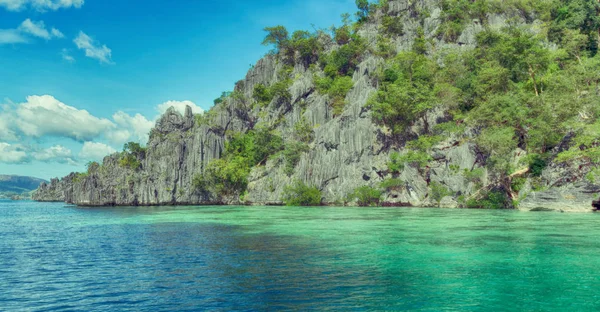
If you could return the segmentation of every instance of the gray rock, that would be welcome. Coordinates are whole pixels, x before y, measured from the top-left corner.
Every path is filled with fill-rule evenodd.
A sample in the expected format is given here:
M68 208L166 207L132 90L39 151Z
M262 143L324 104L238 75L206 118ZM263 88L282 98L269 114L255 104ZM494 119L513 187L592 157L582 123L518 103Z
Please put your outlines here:
M275 55L266 55L249 70L245 78L236 83L235 91L244 95L247 100L229 98L213 108L200 125L188 106L184 115L171 108L159 119L148 143L145 155L139 155L140 168L129 168L121 166L119 153L106 157L98 170L85 175L73 174L40 186L33 198L40 201L63 201L74 204L95 206L120 205L238 204L242 201L253 204L281 204L285 186L297 180L319 187L323 193L325 203L340 203L356 188L366 185L377 187L385 179L393 177L403 181L403 185L385 191L383 203L390 206L437 206L430 196L432 182L438 182L449 190L450 195L443 198L439 206L457 208L459 196L467 197L476 193L480 185L492 184L492 176L478 159L476 146L468 139L474 135L470 129L464 135L452 135L436 146L431 153L433 159L427 168L419 168L407 163L401 172L393 173L387 170L391 152L406 153L403 148L392 149L390 132L374 123L366 103L377 87L376 74L385 60L366 52L352 78L354 86L345 97L346 104L340 116L333 116L329 97L318 93L313 82L313 73L302 64L294 64L289 104L274 99L266 108L253 107L250 99L257 84L270 85L278 81L278 74L285 64ZM194 177L201 177L209 163L222 156L228 132L245 132L258 124L273 126L288 141L294 125L302 119L306 120L314 129L314 139L308 152L303 153L291 177L284 173L283 158L275 157L252 169L246 194L239 194L223 197L197 190L194 184ZM480 22L475 20L468 24L456 43L449 43L437 38L440 13L439 0L390 0L388 12L378 12L373 19L363 25L359 32L374 49L377 42L377 35L383 13L403 18L405 35L393 38L397 51L410 50L418 27L423 27L433 50L440 51L447 49L469 49L475 46L475 35L483 29ZM544 191L531 192L531 182L520 199L522 209L530 210L542 206L550 209L573 210L589 210L592 197L598 188L583 181L584 172L574 172L559 166L552 166L543 173ZM415 123L407 137L396 137L394 141L404 141L425 132L424 124L420 121ZM509 17L505 15L489 15L488 22L492 28L501 28ZM483 169L484 175L478 183L466 179L463 172L478 168ZM446 112L439 109L428 112L431 127L444 120ZM337 44L322 38L327 50L338 49ZM425 8L430 14L422 20L416 12Z

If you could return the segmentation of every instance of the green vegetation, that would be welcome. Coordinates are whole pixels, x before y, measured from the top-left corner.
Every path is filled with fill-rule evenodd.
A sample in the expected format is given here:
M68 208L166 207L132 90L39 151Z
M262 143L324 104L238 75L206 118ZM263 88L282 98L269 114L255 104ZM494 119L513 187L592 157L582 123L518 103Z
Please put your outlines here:
M522 190L526 182L526 178L520 177L516 177L512 179L511 186L512 190L518 193Z
M279 25L272 27L267 27L263 30L267 31L267 35L263 41L263 45L271 45L275 48L271 52L274 54L280 53L279 54L287 64L293 64L296 60L308 67L310 64L314 64L318 59L319 55L324 49L323 44L319 41L319 37L323 35L323 31L318 31L314 33L300 30L293 33L291 37L284 26ZM297 53L299 57L297 60L296 55Z
M323 45L319 40L320 32L312 34L308 32L304 31L295 31L292 36L290 45L291 51L299 53L299 60L303 65L307 67L311 64L314 64L318 59L319 54L323 49Z
M209 110L201 114L195 114L194 116L196 124L197 125L209 125L209 126L213 125L215 118L216 120L217 113L216 109L214 107ZM155 129L153 129L150 137L152 138L156 133Z
M477 139L477 143L484 151L490 155L489 162L493 167L505 173L509 173L512 169L510 163L512 151L517 147L517 143L514 137L514 129L507 127L500 128L488 128L482 131L480 135Z
M597 54L600 23L600 4L593 0L481 0L441 0L440 26L435 36L448 42L456 42L468 25L477 19L483 30L476 35L475 47L467 49L438 49L434 40L425 36L423 18L430 15L426 10L413 13L421 19L411 50L396 53L393 38L404 34L404 16L382 16L376 46L372 46L358 34L359 27L388 7L387 0L371 3L366 0L355 0L358 10L356 23L352 23L348 14L343 15L343 26L331 28L330 34L320 30L288 32L284 26L267 27L263 44L274 46L272 51L283 65L276 83L255 85L250 103L260 106L290 104L293 66L302 65L313 72L313 81L318 92L327 96L334 116L338 116L344 111L346 95L354 86L352 75L366 54L374 54L385 59L373 82L379 88L367 102L373 121L385 128L381 131L390 138L392 150L404 150L391 153L388 168L394 178L408 165L421 170L432 162L432 149L446 137L456 138L458 145L468 141L477 145L478 159L486 168L465 169L455 166L450 168L454 174L462 173L466 180L481 188L485 170L489 170L489 182L506 181L501 188L487 192L479 203L467 202L463 204L491 209L510 206L513 201L506 195L522 189L526 178L539 178L551 160L552 150L560 144L570 144L568 150L561 152L555 161L595 167L600 164L600 106L597 101L600 82L600 58ZM284 140L271 130L252 130L245 134L234 135L228 143L222 159L211 162L205 169L204 176L194 180L197 188L221 194L229 192L240 194L246 189L248 175L252 167L261 164L274 155L283 158L284 172L291 176L303 153L307 153L314 138L312 126L304 119L294 125L292 135ZM356 189L351 195L362 205L370 205L380 200L381 190L367 186ZM119 159L124 167L139 168L144 157L129 150ZM447 186L432 181L429 194L438 204L449 192ZM506 26L500 29L488 26L490 14L502 14L508 17ZM378 186L383 190L398 190L406 184L402 181L391 177ZM298 182L286 192L302 193L311 188ZM528 165L526 176L509 179L510 174ZM235 98L235 94L224 92L214 103L219 104L227 98ZM515 157L520 149L526 151L517 168ZM600 170L593 170L586 178L596 181ZM520 24L523 20L527 22L540 21L534 28ZM325 45L328 41L334 44L325 53ZM563 142L567 136L573 138L568 142ZM202 117L203 123L210 117Z
M298 122L294 124L293 133L293 138L301 142L308 143L312 142L314 139L314 132L313 128L303 116Z
M369 99L368 105L373 111L372 115L375 121L390 128L396 134L404 132L406 128L419 119L423 120L427 133L429 129L429 123L426 112L434 108L440 102L436 97L436 85L434 80L437 67L436 63L425 56L414 52L403 52L387 62L385 70L380 74L381 86L377 93Z
M253 92L253 97L255 101L259 103L263 107L270 103L273 97L273 96L270 91L266 86L261 83L255 85Z
M100 165L99 163L94 161L91 161L86 164L86 168L87 174L91 174L97 172L100 167Z
M255 86L253 92L253 99L262 107L267 106L273 99L277 99L280 103L285 102L289 102L291 99L291 95L288 89L291 85L291 79L284 79L279 81L268 87L260 83Z
M317 206L321 205L322 197L321 191L316 187L307 185L300 181L296 181L291 185L289 185L284 188L283 201L288 206Z
M275 50L274 51L275 53L279 52L282 48L287 48L289 41L289 34L287 30L284 26L278 25L279 26L267 27L263 29L268 33L261 44L266 45L273 45Z
M439 182L433 181L430 185L430 195L433 200L437 202L439 208L442 199L447 196L451 195L452 194L450 190L445 186Z
M494 209L504 209L513 205L507 195L503 191L497 190L489 192L481 199L477 199L473 198L468 200L465 204L465 208L471 208Z
M230 140L226 143L225 151L221 158L212 161L208 164L203 173L194 177L193 184L196 190L203 192L211 192L220 195L232 195L244 193L248 182L247 178L252 167L263 163L272 155L284 149L283 140L276 132L266 129L260 128L246 133L240 133L234 134Z
M380 183L380 187L388 191L393 190L398 190L405 186L405 182L400 179L396 178L389 178L387 179L386 179Z
M289 177L293 174L295 168L300 160L302 154L309 151L309 145L314 139L314 131L312 127L303 116L298 122L294 124L292 135L285 144L285 149L281 152L284 159L284 171Z
M302 154L309 151L309 147L305 142L292 141L285 144L285 149L283 150L283 154L285 161L284 171L289 177L293 174L296 166L300 160Z
M353 86L353 82L351 77L345 76L336 76L333 78L327 76L321 77L315 75L314 80L316 88L320 93L329 95L332 108L333 108L333 113L335 116L340 115L343 111L345 104L345 97L348 92Z
M574 39L582 42L576 47L580 50L589 51L590 55L595 55L598 50L598 32L600 25L599 5L597 1L589 0L562 0L558 1L554 1L551 8L549 32L548 37L553 41L561 44L564 46L572 45ZM575 39L572 34L577 34Z
M402 18L385 15L382 18L382 23L381 28L385 34L389 35L390 36L402 36L404 31L403 28L403 22Z
M357 33L351 33L348 43L341 46L337 49L328 54L322 54L319 61L326 75L332 78L339 76L351 76L359 63L360 58L366 50L366 44L362 38Z
M484 169L482 168L476 168L472 170L464 169L462 174L466 180L473 183L480 184L482 181L484 174Z
M129 142L124 145L123 151L120 154L119 160L118 162L121 167L127 168L132 170L136 170L140 169L142 165L141 161L146 158L146 154L147 148L143 147L138 143L134 142Z
M533 154L529 155L529 161L528 163L530 172L532 176L537 177L541 176L543 170L546 168L547 164L547 160L542 155L536 154Z
M578 131L578 136L574 140L572 148L559 154L556 161L563 162L578 160L590 164L600 164L600 120L599 120L593 124L583 126L583 128Z
M476 1L466 0L443 0L441 3L442 10L440 16L441 24L437 32L438 37L451 42L455 42L470 22L475 19L483 25L487 26L488 22L488 14L506 14L520 16L530 21L534 18L540 18L547 21L554 14L560 14L561 7L570 2L592 2L588 0L576 1L562 0L558 1L554 0L507 0L503 1L493 0L480 0ZM579 15L582 12L574 12L577 10L571 10L571 12ZM575 19L581 18L579 16Z
M368 186L363 186L355 189L353 193L348 196L348 200L351 201L357 200L356 201L359 206L375 206L379 205L379 203L383 194L381 190Z
M596 0L547 0L537 1L523 0L497 1L443 0L438 37L450 41L455 41L473 19L478 19L484 29L476 35L476 44L473 49L457 50L438 50L429 48L431 44L419 28L412 50L393 55L393 49L385 37L396 25L390 16L385 18L375 52L387 59L377 75L379 89L368 101L374 121L388 129L391 138L412 136L409 127L419 124L419 139L406 143L407 152L390 154L389 172L400 172L406 163L423 168L429 162L433 137L453 135L462 136L467 128L476 131L470 138L476 144L490 172L491 181L506 181L508 176L518 169L514 163L517 147L525 151L529 177L539 177L550 161L550 151L561 143L567 135L572 136L569 149L560 153L556 160L560 162L573 162L593 168L600 163L600 144L598 140L600 108L598 104L598 90L600 83L600 59L597 55L600 5ZM522 187L522 181L518 179L487 195L486 207L495 207L502 203L511 206L511 201L498 198L497 193L517 191ZM501 29L488 28L487 16L497 13L516 17L507 21L507 26ZM428 111L445 111L448 121L431 128ZM478 184L482 183L480 169L464 173L468 180ZM541 21L534 32L531 27L519 24L519 17L530 23L535 19ZM596 174L590 173L587 178L591 180Z
M86 173L76 172L73 178L73 182L75 183L78 183L82 181L88 177L89 175L86 171Z
M231 96L232 92L228 91L224 91L219 98L215 99L214 101L214 105L217 105L223 102L227 97Z
M405 154L401 154L397 152L392 152L390 155L390 161L388 164L388 169L393 173L397 173L401 172L404 168L406 163L419 169L420 169L426 166L432 159L432 158L428 153L421 151L408 150Z

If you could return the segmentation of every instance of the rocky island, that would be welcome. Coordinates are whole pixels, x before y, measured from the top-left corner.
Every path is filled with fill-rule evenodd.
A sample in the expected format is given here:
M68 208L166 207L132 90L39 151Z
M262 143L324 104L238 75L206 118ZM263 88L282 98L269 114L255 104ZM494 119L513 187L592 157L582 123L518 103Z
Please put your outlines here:
M122 152L105 157L102 163L90 163L86 173L76 173L42 184L32 198L38 201L61 201L82 206L242 204L263 205L363 205L539 209L589 211L600 190L598 182L600 157L600 58L597 54L599 21L594 1L540 1L392 0L373 3L359 0L355 22L349 15L343 16L343 25L327 30L289 32L282 26L268 27L264 44L273 45L273 51L257 62L231 92L224 92L209 112L195 116L189 107L183 115L171 108L158 120L145 147L129 142Z

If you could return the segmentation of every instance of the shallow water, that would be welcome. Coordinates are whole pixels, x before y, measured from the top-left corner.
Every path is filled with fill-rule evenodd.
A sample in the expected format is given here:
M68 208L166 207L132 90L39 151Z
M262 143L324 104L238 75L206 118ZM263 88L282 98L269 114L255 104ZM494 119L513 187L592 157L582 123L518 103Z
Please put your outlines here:
M176 207L84 209L53 203L16 202L0 201L0 311L88 311L233 310L402 310L425 311L591 311L600 309L600 273L600 231L597 214L572 214L508 211L380 208Z

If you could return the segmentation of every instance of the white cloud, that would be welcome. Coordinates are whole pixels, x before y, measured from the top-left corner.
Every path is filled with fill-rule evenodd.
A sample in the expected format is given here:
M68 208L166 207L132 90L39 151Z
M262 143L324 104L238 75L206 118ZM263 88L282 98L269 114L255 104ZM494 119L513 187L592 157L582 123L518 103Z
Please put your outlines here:
M22 163L28 161L28 158L26 152L21 150L16 146L6 143L0 142L0 163Z
M52 36L54 36L56 38L63 38L65 37L63 33L57 29L56 28L52 28L51 31Z
M0 163L8 163L12 164L19 163L28 163L34 160L46 163L56 163L74 165L79 165L77 161L73 159L73 156L71 150L61 145L57 145L43 149L35 148L31 146L19 144L11 144L3 142L0 142Z
M14 29L0 29L0 45L7 44L28 43L30 38L33 37L42 38L46 40L57 38L64 38L64 34L55 28L51 28L51 31L47 30L44 21L33 21L28 18L21 23L18 28Z
M6 142L14 145L14 142L27 142L33 140L43 143L46 137L53 137L68 138L85 143L80 156L96 160L115 151L114 147L119 147L127 142L132 141L144 144L148 141L149 133L161 115L157 114L154 119L149 119L140 114L131 115L122 111L117 111L110 119L97 117L86 111L68 105L49 95L29 96L24 103L14 103L6 98L7 104L0 106L0 142ZM33 160L66 163L76 163L73 153L63 146L57 145L47 149L21 147L18 151L26 153L28 161ZM156 110L162 113L172 106L180 112L184 114L186 105L192 107L195 113L203 112L202 109L190 101L169 101L156 106ZM97 140L107 140L102 143L91 143ZM68 55L68 51L63 51L64 55Z
M186 106L190 106L192 108L192 112L195 114L200 114L204 112L202 108L198 106L194 103L190 101L168 101L159 105L158 104L157 109L161 115L165 113L170 107L173 107L179 112L183 115L185 114L185 110Z
M55 11L62 8L72 8L70 7L78 8L82 7L84 3L84 0L0 0L0 6L10 11L19 11L29 7L41 12L51 10Z
M13 141L17 140L17 137L15 133L10 127L9 119L11 118L9 115L5 114L1 114L0 117L0 140Z
M27 102L18 105L16 111L16 125L25 135L34 137L51 136L67 137L80 141L84 141L91 140L106 131L111 129L116 125L108 120L95 117L85 110L79 110L61 102L49 95L42 96L31 96L27 97Z
M83 32L81 30L79 34L74 40L75 45L76 44L77 48L85 50L85 55L90 58L97 59L100 63L113 64L111 57L112 51L105 45L101 45L100 43L96 42L90 37Z
M56 145L33 153L33 158L36 160L46 162L69 163L75 162L72 158L72 151L69 149L60 145Z
M5 44L9 44L26 43L28 42L27 38L22 35L22 33L15 29L0 29L0 45Z
M46 29L45 25L43 21L34 22L29 19L29 18L24 21L21 24L18 29L22 32L25 33L29 34L33 36L42 38L48 40L51 38L51 34Z
M136 114L135 116L131 116L124 112L119 111L113 115L113 119L118 126L118 128L121 133L122 134L126 132L131 136L126 140L132 140L144 143L148 142L148 135L150 131L155 125L155 121L150 121L140 114ZM119 143L123 143L127 141L123 141Z
M91 160L98 161L102 160L106 156L107 156L116 152L114 148L102 143L92 142L85 142L80 153L79 152L79 157L86 160Z
M76 61L74 57L70 55L69 49L63 48L61 52L62 59L70 63L74 63Z
M167 102L157 105L156 110L160 113L153 120L149 120L141 114L137 114L132 116L122 111L115 113L112 117L117 126L114 130L108 132L104 135L112 144L121 146L124 143L131 141L139 142L143 144L147 142L149 138L149 132L154 127L156 122L170 107L173 107L184 116L186 106L190 106L192 108L192 112L196 114L205 112L204 110L191 101L167 101Z
M113 145L120 146L123 144L132 140L132 135L130 131L122 129L116 129L106 133L105 136ZM143 141L141 139L139 143L144 143L148 141Z

